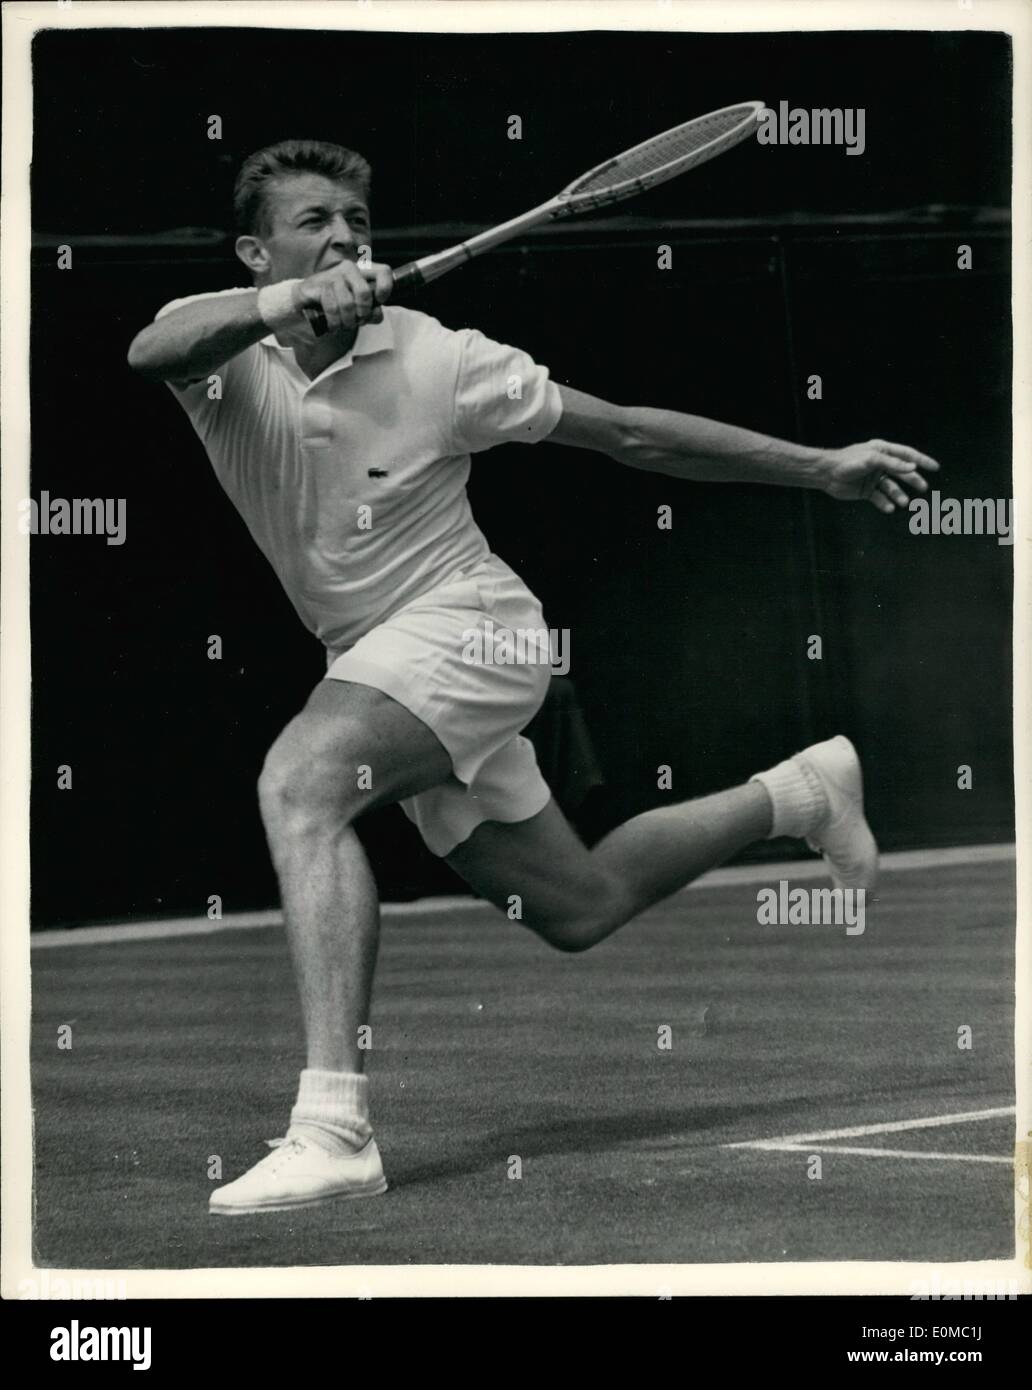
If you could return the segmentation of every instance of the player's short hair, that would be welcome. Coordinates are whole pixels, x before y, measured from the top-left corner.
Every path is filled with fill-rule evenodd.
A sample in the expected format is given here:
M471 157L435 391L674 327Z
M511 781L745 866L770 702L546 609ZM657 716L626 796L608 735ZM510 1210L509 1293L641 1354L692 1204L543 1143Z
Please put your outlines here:
M235 181L233 200L234 216L238 232L242 234L261 234L268 230L267 195L270 182L282 176L297 173L316 173L335 181L355 184L368 201L371 184L371 166L359 152L325 141L292 139L282 141L253 153L243 163Z

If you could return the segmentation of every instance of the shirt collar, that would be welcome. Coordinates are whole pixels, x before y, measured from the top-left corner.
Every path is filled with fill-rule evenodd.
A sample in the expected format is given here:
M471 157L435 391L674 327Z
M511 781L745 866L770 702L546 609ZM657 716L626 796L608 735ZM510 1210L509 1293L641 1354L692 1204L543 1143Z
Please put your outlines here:
M352 348L331 366L340 366L349 364L352 358L394 349L394 333L390 318L386 312L381 323L367 323L361 327ZM280 344L274 333L270 333L259 341L264 345L285 352L293 352L293 349Z

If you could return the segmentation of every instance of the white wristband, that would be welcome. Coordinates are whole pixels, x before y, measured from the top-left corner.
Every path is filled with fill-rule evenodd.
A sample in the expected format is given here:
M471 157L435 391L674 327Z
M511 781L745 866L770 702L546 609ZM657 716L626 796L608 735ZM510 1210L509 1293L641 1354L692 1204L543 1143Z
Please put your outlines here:
M259 289L258 294L258 312L265 325L274 332L302 329L307 326L307 319L295 301L295 287L302 282L296 278L277 282Z

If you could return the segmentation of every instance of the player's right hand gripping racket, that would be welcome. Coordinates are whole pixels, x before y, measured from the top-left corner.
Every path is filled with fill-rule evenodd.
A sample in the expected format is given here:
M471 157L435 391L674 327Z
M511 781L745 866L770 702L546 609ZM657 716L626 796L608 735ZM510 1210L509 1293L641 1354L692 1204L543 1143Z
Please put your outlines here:
M422 286L537 225L586 212L633 197L706 162L748 138L755 130L765 103L752 101L722 108L696 118L649 139L586 172L545 203L457 245L405 264L394 271L394 292ZM327 332L327 321L320 311L310 308L304 310L315 335L321 336Z

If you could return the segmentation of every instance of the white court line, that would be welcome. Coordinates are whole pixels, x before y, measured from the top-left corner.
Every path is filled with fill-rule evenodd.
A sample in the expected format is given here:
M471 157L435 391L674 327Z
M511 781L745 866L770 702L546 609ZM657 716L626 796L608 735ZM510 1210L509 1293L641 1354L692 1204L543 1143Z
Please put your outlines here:
M1012 1164L1011 1158L990 1155L889 1149L834 1145L831 1141L969 1123L1016 1115L1015 1107L997 1107L973 1112L956 1112L951 1114L776 1137L768 1139L741 1141L720 1146L733 1149L749 1149L772 1152L812 1152L822 1148L827 1152L864 1156L947 1161L961 1161Z
M1015 861L1016 849L1013 843L989 844L885 853L880 856L880 865L883 872L901 871L969 864ZM756 863L715 869L705 874L682 891L689 893L699 888L732 886L740 884L767 883L781 879L807 879L827 876L827 868L821 858L773 863Z
M232 914L217 923L204 918L173 919L153 922L139 922L33 933L30 942L32 950L81 945L98 945L122 942L217 934L227 930L245 930L278 925L282 923L282 912L278 909L252 913Z
M278 908L253 912L229 914L217 923L204 918L185 918L33 932L31 942L32 950L215 934L227 930L247 930L281 925L282 915ZM1014 844L990 844L942 849L895 852L881 856L882 872L902 871L964 864L1014 861ZM701 888L715 888L788 879L807 879L827 876L822 859L744 865L712 870L682 891L688 894ZM454 916L489 908L489 904L470 896L450 896L382 904L381 916L387 922L442 915Z
M1012 1165L1013 1159L992 1155L872 1148L855 1146L786 1144L776 1145L734 1146L764 1148L771 1151L838 1154L919 1160L974 1162Z
M1000 1107L970 1112L957 1112L952 1114L900 1121L865 1125L826 1131L801 1133L777 1137L769 1140L747 1141L724 1146L731 1147L763 1146L820 1142L839 1139L866 1137L872 1135L982 1121L1016 1114L1015 1107Z

